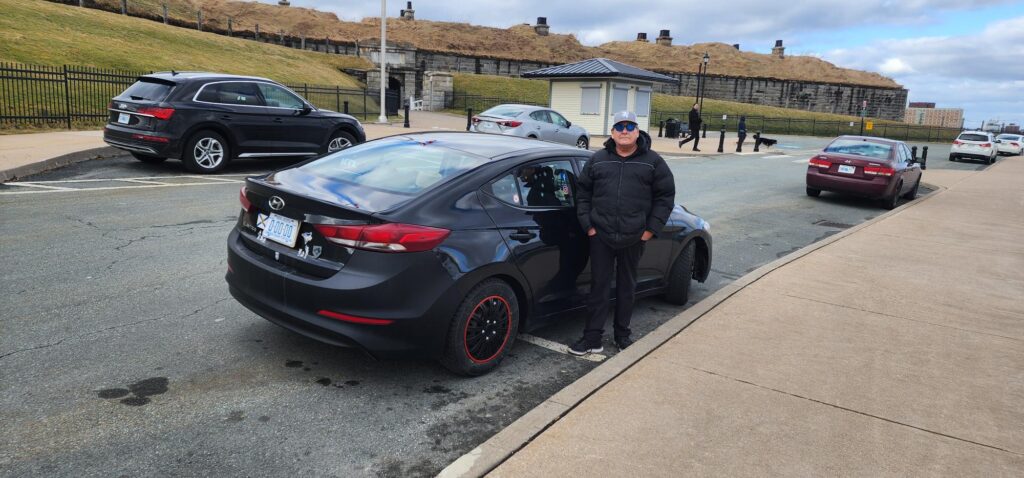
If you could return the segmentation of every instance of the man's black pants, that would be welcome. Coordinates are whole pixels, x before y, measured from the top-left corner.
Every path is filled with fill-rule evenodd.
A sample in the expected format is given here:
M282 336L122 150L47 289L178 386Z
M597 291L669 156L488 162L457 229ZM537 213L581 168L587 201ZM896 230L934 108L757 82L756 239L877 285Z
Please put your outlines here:
M615 337L629 337L631 333L630 324L636 286L637 268L645 243L640 241L633 245L620 249L614 249L595 236L590 236L591 289L588 301L590 316L585 325L584 336L589 346L596 346L600 344L610 304L611 283L614 275L616 286L616 298L614 314L614 329Z
M693 150L697 150L700 137L699 125L698 129L689 131L691 135L683 140L679 143L679 147L682 147L682 145L687 143L692 140L694 141L693 146Z

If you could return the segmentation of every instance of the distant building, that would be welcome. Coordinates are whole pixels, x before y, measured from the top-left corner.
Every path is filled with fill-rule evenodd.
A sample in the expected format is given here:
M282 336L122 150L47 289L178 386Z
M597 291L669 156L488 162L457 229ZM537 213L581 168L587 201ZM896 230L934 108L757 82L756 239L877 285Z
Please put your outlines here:
M958 128L962 127L963 121L963 110L959 108L936 108L935 103L919 102L912 102L906 110L905 117L905 123L917 125L936 126L941 127Z
M1011 123L1005 126L1003 133L1013 134L1020 134L1021 132L1021 127L1018 125L1013 123Z

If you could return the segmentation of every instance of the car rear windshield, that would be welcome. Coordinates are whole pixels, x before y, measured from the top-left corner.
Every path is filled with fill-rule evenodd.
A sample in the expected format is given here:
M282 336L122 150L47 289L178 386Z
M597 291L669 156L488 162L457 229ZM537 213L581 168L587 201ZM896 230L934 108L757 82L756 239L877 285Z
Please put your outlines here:
M823 150L827 153L847 154L879 159L889 159L892 149L892 144L881 143L870 141L850 139L837 139Z
M1004 134L1002 135L997 136L997 139L1004 140L1016 141L1020 141L1021 139L1021 135Z
M421 142L403 137L396 137L362 144L338 152L301 166L301 171L320 177L336 181L351 183L365 188L408 196L414 196L431 187L488 162L486 158L447 148L437 142Z
M121 96L137 101L149 101L160 102L165 100L174 86L172 83L168 83L147 79L140 79L123 92Z
M976 134L970 134L966 133L960 135L958 139L964 141L975 141L980 142L987 141L990 139L986 135Z
M523 109L519 107L509 106L497 106L480 113L483 115L504 117L513 118L518 116L523 113Z

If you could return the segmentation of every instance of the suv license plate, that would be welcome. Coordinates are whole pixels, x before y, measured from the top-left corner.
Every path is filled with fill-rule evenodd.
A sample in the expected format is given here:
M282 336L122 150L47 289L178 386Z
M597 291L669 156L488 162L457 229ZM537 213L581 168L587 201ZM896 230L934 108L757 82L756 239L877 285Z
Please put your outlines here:
M856 167L851 165L841 165L837 168L839 173L848 174L854 174L856 170Z
M117 122L123 124L128 124L130 121L130 115L126 113L120 113L118 117Z
M262 236L267 239L277 242L290 248L294 247L298 236L300 223L299 221L272 213L268 216L259 213L257 227L263 230Z

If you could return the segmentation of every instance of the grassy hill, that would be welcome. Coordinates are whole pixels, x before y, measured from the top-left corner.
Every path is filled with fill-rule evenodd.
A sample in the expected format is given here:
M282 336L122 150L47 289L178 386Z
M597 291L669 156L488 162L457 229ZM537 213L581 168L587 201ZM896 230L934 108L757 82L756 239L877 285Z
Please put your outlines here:
M201 32L93 9L78 8L39 0L0 0L0 60L50 66L73 65L134 70L201 70L267 77L285 83L304 83L348 87L361 87L357 80L342 72L342 68L372 68L372 64L362 58L305 51Z

